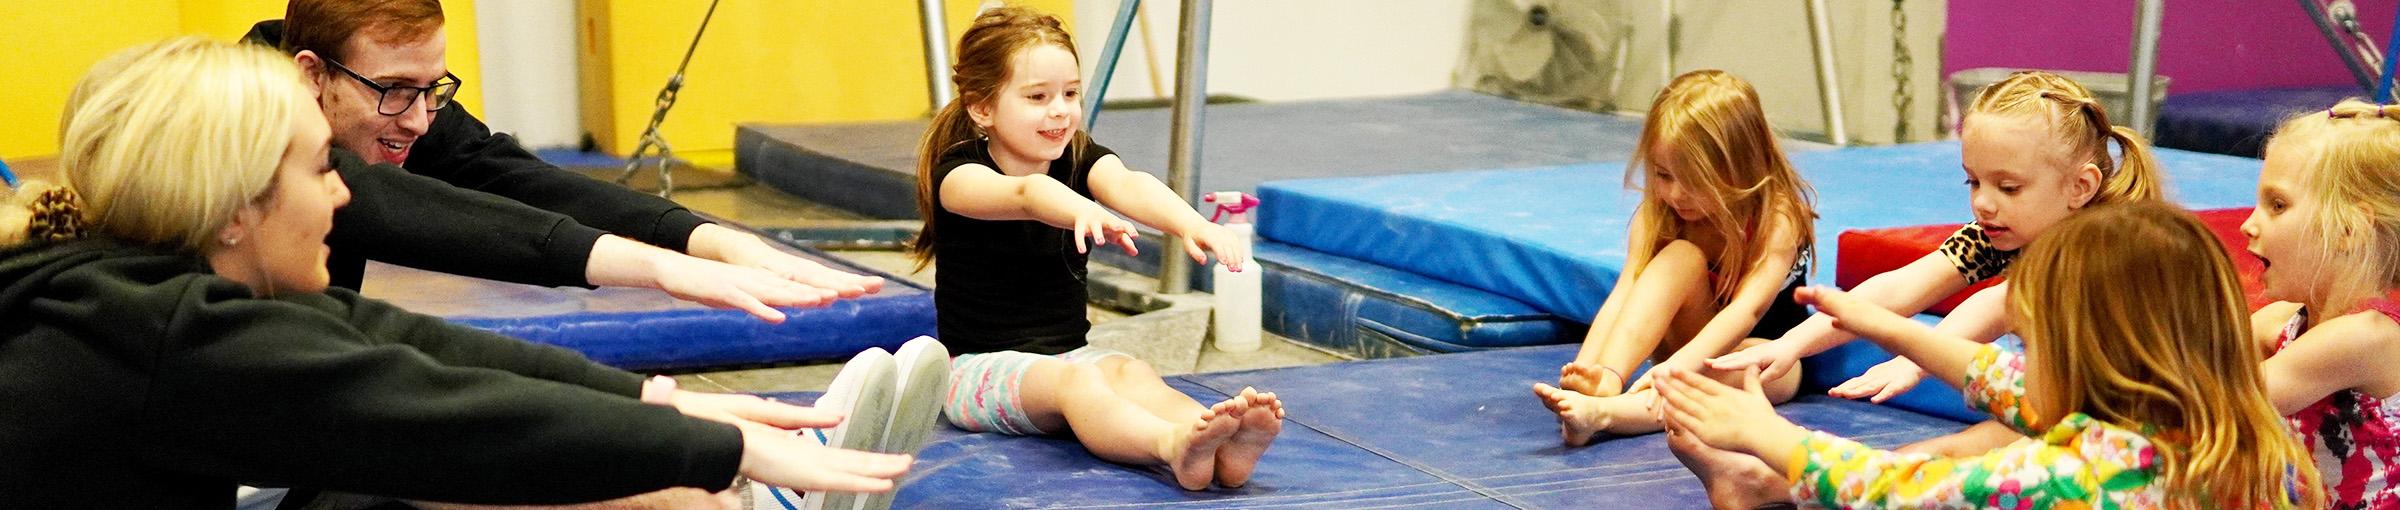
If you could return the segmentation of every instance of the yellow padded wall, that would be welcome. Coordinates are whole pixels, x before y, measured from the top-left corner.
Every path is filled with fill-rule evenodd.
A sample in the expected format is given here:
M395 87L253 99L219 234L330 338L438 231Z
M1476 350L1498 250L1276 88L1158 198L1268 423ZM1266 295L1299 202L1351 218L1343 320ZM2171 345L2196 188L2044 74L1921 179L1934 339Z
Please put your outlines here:
M0 0L0 19L8 22L0 32L0 51L5 53L14 77L6 93L0 93L0 159L15 160L56 155L59 119L72 86L95 62L126 47L188 33L228 40L240 37L257 21L281 17L284 0ZM481 105L473 0L445 0L444 5L449 39L448 64L466 83L459 98L472 109Z
M0 30L0 54L4 54L12 78L5 92L0 92L0 159L12 160L57 154L59 121L67 98L77 80L97 61L123 48L176 34L180 30L177 0L0 0L0 20L7 20Z
M691 64L679 100L662 127L662 135L687 159L729 162L735 124L745 122L826 122L891 120L922 117L930 112L917 1L887 0L727 0L722 3ZM708 6L706 1L584 0L579 1L583 125L607 152L624 155L634 148L653 111L658 92L673 73ZM974 0L946 0L947 40L956 43L981 2ZM1011 3L1041 9L1072 23L1072 0L1022 0Z

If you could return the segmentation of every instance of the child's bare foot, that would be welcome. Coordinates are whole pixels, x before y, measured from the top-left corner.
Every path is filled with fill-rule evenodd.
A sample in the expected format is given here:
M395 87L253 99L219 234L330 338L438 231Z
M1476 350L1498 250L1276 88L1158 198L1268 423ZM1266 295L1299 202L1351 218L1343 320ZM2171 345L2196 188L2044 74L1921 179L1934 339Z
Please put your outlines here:
M1186 428L1181 428L1165 438L1161 445L1161 458L1174 473L1178 485L1187 490L1205 490L1209 488L1216 468L1217 451L1240 430L1240 417L1247 409L1247 402L1238 396L1218 403L1202 413Z
M1608 372L1599 365L1571 362L1561 367L1559 388L1590 396L1610 396L1621 392L1621 388L1612 386L1622 384L1622 381L1606 381L1603 376Z
M1789 502L1789 482L1779 473L1757 458L1749 455L1709 447L1686 434L1672 432L1666 435L1670 450L1686 468L1700 477L1713 508L1748 510L1779 502Z
M1238 398L1245 400L1249 406L1240 416L1240 430L1219 450L1215 468L1217 483L1226 487L1239 487L1246 484L1259 460L1280 432L1284 411L1279 399L1272 393L1262 393L1246 387Z
M1561 426L1562 441L1569 447L1585 446L1591 442L1594 435L1607 429L1613 422L1612 416L1604 410L1604 399L1543 384L1536 383L1533 390L1553 412L1557 413Z

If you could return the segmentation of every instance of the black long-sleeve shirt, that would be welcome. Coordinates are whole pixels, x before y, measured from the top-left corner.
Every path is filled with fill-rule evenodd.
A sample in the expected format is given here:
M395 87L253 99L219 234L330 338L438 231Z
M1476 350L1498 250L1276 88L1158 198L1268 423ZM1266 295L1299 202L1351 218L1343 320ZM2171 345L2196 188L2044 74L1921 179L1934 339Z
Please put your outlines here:
M353 203L336 213L328 266L334 287L359 289L366 260L377 260L434 271L541 286L589 286L585 272L594 242L606 232L679 252L686 251L689 237L705 220L674 202L569 172L539 160L508 134L495 133L455 101L436 113L426 133L413 143L408 160L399 166L368 165L354 155L336 156L334 164L352 191ZM258 22L244 39L255 44L278 46L284 33L281 19Z
M721 491L736 476L743 444L737 429L637 401L641 378L591 362L570 351L510 339L411 313L343 290L271 299L256 298L242 285L213 275L197 256L94 239L0 250L0 373L0 502L23 508L231 508L236 482L313 487L410 499L487 504L554 504L608 499L681 486Z

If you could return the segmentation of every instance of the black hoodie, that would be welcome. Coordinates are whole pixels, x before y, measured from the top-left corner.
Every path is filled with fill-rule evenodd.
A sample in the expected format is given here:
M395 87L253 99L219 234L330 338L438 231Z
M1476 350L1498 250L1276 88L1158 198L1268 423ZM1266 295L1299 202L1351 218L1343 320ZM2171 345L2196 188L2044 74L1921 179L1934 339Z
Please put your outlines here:
M678 252L685 252L691 232L708 222L675 202L570 172L540 160L507 134L495 133L455 101L436 113L425 134L413 143L407 160L399 167L366 164L354 156L336 159L335 166L354 193L352 204L336 212L335 227L327 242L333 251L328 263L334 286L358 290L366 260L371 259L434 271L542 286L589 286L584 274L593 243L605 232ZM282 42L283 20L260 21L243 37L246 42L274 47ZM339 86L359 86L343 76Z
M277 486L305 486L410 499L489 504L551 504L601 500L681 486L721 491L735 478L741 454L741 434L730 425L688 418L670 408L638 403L640 377L593 363L565 349L537 345L445 323L342 290L261 300L240 284L215 276L200 258L100 238L0 250L0 494L0 506L15 508L232 508L236 481Z

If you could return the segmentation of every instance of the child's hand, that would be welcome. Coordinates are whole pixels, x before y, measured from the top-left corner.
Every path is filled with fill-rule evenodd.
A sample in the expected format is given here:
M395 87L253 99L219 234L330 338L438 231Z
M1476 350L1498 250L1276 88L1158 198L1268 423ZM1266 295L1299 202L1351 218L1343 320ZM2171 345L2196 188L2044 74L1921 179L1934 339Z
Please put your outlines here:
M1926 375L1922 369L1912 361L1903 357L1897 357L1873 367L1861 375L1828 390L1828 395L1851 399L1867 398L1876 403L1882 403L1911 389Z
M1092 204L1074 217L1074 232L1078 253L1089 253L1089 247L1108 245L1112 240L1120 243L1123 250L1130 255L1139 255L1133 239L1138 235L1133 224L1118 217L1096 204ZM1087 246L1085 238L1090 237L1091 243Z
M1754 367L1761 368L1761 378L1768 380L1774 380L1789 372L1797 363L1800 357L1798 341L1774 340L1708 360L1707 365L1712 369L1726 371L1737 371Z
M1762 390L1759 372L1754 368L1743 371L1743 387L1733 388L1692 370L1652 370L1660 400L1661 417L1670 432L1688 434L1711 447L1754 454L1759 451L1757 431L1791 427L1790 423L1777 414Z
M1811 286L1795 290L1794 300L1801 304L1812 305L1821 313L1832 317L1834 326L1857 335L1877 339L1893 339L1926 327L1865 300L1836 289L1816 286Z
M1250 260L1251 247L1249 240L1229 228L1209 222L1184 233L1186 251L1196 263L1204 265L1208 263L1208 253L1213 252L1218 260L1225 264L1230 272L1241 272Z

